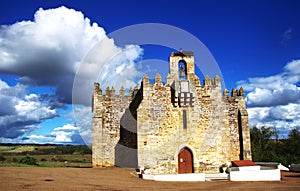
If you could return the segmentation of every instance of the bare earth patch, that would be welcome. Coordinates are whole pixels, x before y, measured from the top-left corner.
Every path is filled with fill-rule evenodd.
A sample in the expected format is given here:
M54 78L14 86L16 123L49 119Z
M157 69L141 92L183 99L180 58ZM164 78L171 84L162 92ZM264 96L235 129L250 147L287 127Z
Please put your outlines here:
M105 168L101 169L83 168L48 168L26 167L22 168L18 167L2 167L0 170L0 190L58 190L62 191L67 190L109 190L113 191L120 190L128 190L132 191L139 190L206 190L222 190L237 191L241 190L246 191L269 191L274 190L279 191L300 190L300 173L284 172L282 174L282 181L270 182L233 182L225 181L203 182L157 182L138 179L134 169L118 168Z

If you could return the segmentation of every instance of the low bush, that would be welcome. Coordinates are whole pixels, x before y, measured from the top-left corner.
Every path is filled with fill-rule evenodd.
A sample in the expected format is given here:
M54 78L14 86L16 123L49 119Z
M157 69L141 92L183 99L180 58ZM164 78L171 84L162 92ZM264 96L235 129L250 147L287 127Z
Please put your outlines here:
M84 158L83 160L79 159L73 159L71 160L70 161L70 162L77 163L84 163L85 162Z
M6 159L5 158L1 152L0 154L0 162L2 162Z
M42 163L43 162L47 161L47 159L43 158L41 158Z
M30 165L37 165L37 160L35 158L28 155L26 155L26 156L21 158L19 161L19 163Z
M52 156L51 161L56 162L57 160L54 156L53 158Z
M64 162L68 160L64 158L58 158L57 160L60 162Z
M18 163L20 161L18 159L14 157L13 159L12 157L12 162L14 163Z

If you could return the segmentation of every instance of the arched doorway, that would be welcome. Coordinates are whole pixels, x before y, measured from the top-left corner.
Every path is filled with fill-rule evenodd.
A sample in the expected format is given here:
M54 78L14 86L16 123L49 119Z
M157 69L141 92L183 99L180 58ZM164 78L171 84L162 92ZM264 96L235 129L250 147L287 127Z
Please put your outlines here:
M185 147L181 149L178 155L178 173L193 173L193 156L191 150L186 147Z

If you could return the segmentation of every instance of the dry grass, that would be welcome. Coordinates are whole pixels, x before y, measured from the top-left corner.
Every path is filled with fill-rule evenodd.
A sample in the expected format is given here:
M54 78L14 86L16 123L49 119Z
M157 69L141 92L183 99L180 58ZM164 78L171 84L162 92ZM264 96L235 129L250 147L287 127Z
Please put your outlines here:
M20 145L6 146L0 145L0 155L5 158L0 163L0 167L27 167L31 165L25 165L19 163L20 159L27 155L29 152L29 155L37 160L38 166L45 167L85 167L83 168L91 167L91 154L80 154L79 152L75 152L72 154L35 154L41 152L39 151L48 149L55 148L55 146L38 146L24 145Z

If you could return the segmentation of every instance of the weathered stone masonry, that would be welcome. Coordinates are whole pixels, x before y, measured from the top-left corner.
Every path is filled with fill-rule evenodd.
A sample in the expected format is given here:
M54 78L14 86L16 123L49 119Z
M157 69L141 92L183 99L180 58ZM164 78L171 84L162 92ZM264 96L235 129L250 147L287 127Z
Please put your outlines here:
M169 58L169 72L166 81L163 85L161 76L157 73L152 85L148 76L144 75L140 88L131 89L129 95L125 95L123 87L117 96L114 87L105 89L107 94L103 94L99 84L95 83L93 98L93 166L112 166L145 167L151 174L197 172L207 172L218 171L221 164L234 160L251 159L250 136L248 121L248 116L246 108L243 89L238 90L233 89L230 96L226 88L222 94L220 78L217 76L213 78L206 76L202 86L200 80L194 71L194 56L192 51L173 52Z

